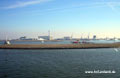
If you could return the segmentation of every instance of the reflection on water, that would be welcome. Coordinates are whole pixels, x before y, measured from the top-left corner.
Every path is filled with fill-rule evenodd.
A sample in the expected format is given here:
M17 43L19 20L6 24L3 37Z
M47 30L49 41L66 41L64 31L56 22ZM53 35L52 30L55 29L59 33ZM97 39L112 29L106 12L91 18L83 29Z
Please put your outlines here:
M110 48L112 49L65 49L47 50L7 50L1 49L0 52L0 78L116 78L120 77L120 50L118 47L118 52L115 51L114 48ZM117 72L114 74L85 74L85 71L89 71L90 70L114 70Z

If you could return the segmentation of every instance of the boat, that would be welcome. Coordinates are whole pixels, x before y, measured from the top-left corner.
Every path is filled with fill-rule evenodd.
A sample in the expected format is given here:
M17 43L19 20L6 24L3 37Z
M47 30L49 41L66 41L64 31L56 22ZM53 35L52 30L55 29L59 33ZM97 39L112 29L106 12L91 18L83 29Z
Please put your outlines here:
M80 43L80 40L76 40L78 41L73 41L72 43L76 44Z
M6 44L9 45L11 44L10 41L6 40L4 43L6 46Z
M5 39L4 45L10 45L11 44L9 40L7 39L7 35L6 37L6 41Z

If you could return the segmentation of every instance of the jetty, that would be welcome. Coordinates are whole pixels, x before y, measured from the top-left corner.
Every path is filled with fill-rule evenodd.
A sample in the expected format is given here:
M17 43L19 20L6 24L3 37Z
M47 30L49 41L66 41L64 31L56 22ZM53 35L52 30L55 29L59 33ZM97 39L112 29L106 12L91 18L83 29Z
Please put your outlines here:
M4 45L0 45L0 49L88 49L101 48L119 48L120 47L120 43L111 43L107 44L16 44Z

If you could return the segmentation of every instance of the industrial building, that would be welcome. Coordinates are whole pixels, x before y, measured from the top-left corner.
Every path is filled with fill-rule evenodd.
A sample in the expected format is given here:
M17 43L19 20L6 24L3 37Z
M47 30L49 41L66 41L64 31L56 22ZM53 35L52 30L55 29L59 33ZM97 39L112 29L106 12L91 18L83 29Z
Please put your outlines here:
M52 37L50 36L38 36L38 39L50 40L52 40Z
M28 38L25 36L21 37L20 36L19 40L37 40L39 39L33 38Z
M67 36L66 37L65 35L64 40L71 40L71 37Z
M93 39L96 39L96 35L93 35Z

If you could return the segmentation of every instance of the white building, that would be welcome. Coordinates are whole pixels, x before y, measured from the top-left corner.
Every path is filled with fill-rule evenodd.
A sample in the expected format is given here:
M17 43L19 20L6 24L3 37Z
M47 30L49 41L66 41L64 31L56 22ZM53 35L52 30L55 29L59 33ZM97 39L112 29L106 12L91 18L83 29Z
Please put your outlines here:
M38 36L38 39L50 40L52 40L52 37L50 36Z

